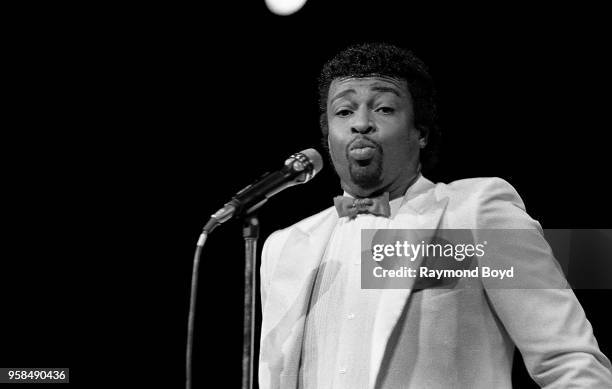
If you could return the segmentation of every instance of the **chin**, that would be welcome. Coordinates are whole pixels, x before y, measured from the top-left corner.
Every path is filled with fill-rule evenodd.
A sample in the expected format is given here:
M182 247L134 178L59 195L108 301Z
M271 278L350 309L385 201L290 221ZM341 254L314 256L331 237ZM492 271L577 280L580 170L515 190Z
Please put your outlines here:
M357 187L364 190L372 190L378 188L382 183L382 168L380 164L374 162L366 165L360 165L356 163L352 163L349 167L350 181Z

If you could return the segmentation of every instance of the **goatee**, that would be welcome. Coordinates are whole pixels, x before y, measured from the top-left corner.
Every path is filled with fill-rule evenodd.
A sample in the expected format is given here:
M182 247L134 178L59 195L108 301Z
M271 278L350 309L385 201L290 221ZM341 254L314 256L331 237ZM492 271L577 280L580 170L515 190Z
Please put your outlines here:
M347 154L347 160L349 164L348 168L351 181L356 185L364 189L371 189L379 186L382 182L382 172L383 170L382 155L379 151L375 153L374 158L367 160L357 160L350 158Z

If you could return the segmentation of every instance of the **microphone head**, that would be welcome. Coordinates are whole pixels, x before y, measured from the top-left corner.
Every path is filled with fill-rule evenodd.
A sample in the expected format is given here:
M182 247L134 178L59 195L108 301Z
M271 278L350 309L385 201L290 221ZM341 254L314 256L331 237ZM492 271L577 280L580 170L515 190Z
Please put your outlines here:
M312 169L313 169L311 173L312 176L316 175L322 168L323 166L323 159L319 152L312 148L309 148L304 150L300 152L299 153L304 155L311 163L313 167Z
M294 154L289 157L284 163L286 171L293 177L291 186L292 185L303 183L310 181L323 167L323 160L320 154L314 149L310 148Z

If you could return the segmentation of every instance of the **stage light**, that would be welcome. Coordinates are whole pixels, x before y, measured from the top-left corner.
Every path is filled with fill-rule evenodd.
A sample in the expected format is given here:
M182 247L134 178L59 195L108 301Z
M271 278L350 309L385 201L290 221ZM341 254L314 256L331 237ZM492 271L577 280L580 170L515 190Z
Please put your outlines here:
M270 11L278 15L282 15L284 16L292 14L298 11L305 4L306 0L265 0L266 5Z

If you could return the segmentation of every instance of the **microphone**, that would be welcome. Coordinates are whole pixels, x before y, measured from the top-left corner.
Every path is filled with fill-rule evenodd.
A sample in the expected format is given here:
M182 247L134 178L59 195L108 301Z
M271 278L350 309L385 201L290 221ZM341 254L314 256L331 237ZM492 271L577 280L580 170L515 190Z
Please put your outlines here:
M268 199L286 188L296 185L305 183L311 180L323 167L323 160L320 154L314 149L310 148L294 154L285 161L284 165L280 170L266 174L257 181L241 190L227 203L223 207L213 214L203 229L203 233L208 234L219 225L232 218L250 214L264 204Z

